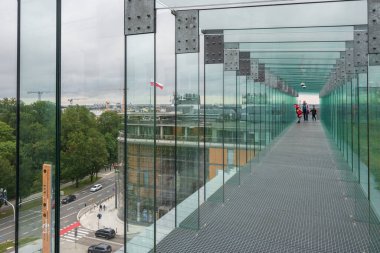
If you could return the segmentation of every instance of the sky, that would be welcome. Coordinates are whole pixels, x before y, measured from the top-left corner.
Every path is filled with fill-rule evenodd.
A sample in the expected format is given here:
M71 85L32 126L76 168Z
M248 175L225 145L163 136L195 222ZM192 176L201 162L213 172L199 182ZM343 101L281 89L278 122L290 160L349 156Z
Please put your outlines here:
M124 0L63 0L62 8L62 104L68 104L70 99L74 99L74 103L82 104L103 103L107 101L114 103L122 103L124 72ZM37 101L37 91L43 91L42 99L55 101L55 48L56 44L55 1L47 0L25 0L22 5L21 40L21 99L27 103ZM347 2L344 11L335 3L331 3L327 11L321 11L322 5L307 5L301 9L285 6L272 8L273 13L279 13L269 18L265 16L262 8L252 8L239 12L239 9L212 11L204 11L200 13L201 29L210 29L223 27L236 28L250 24L255 27L293 26L303 24L343 24L364 22L366 18L362 15L348 15L353 11L357 12L365 9L364 1ZM153 56L154 39L151 33L143 36L129 36L127 43L129 48L127 62L128 80L127 103L150 103L152 91L148 83L154 79ZM16 0L0 0L0 97L16 97ZM156 81L165 85L164 90L157 90L157 103L169 103L174 91L175 72L174 33L174 17L169 10L158 10L157 34L156 39L157 50ZM178 83L181 93L191 93L198 92L198 87L194 86L199 78L202 95L203 67L198 67L198 55L189 54L177 56ZM222 83L222 70L216 66L206 67L207 93L211 101L218 102ZM225 94L234 94L233 87L228 86ZM162 1L166 3L175 3L172 1ZM343 12L346 17L340 17Z
M16 54L17 47L16 42L17 31L16 26L17 22L16 17L17 19L17 1L11 0L1 0L0 3L0 98L5 97L16 97L16 71L17 67Z

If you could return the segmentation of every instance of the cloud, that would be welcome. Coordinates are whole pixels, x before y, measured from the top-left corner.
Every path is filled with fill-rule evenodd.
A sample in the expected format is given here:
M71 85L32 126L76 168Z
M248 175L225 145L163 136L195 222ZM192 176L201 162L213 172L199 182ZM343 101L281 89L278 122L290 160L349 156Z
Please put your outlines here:
M17 51L17 1L9 0L1 0L0 3L0 70L0 98L7 97L16 97L16 87Z

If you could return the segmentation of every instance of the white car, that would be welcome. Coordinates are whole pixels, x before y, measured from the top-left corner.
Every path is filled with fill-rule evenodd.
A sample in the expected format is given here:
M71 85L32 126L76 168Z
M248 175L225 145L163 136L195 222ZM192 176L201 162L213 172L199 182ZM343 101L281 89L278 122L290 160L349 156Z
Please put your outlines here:
M102 189L102 185L101 184L97 184L95 185L90 188L90 192L95 192L101 189Z

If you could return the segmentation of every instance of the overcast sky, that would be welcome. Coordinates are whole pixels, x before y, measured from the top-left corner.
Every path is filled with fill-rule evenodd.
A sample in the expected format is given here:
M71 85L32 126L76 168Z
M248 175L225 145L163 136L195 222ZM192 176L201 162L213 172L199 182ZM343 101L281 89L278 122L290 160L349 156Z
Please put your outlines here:
M62 103L66 105L71 97L79 104L102 103L108 100L112 103L121 102L123 93L124 37L123 0L64 0L62 8ZM21 70L21 97L24 102L34 102L37 98L37 94L29 92L43 91L42 98L54 101L55 91L55 1L47 0L25 0L22 5ZM329 25L358 24L366 22L366 15L357 13L366 13L365 1L346 2L343 9L341 3L331 3L323 5L276 6L267 11L267 7L206 11L200 13L201 29L292 26L311 25ZM128 102L139 103L149 102L150 92L149 83L153 78L153 35L128 37ZM0 97L16 97L16 0L0 0ZM164 90L157 90L158 103L169 103L174 90L174 17L169 10L159 10L158 14L157 31L157 51L156 80L165 85ZM198 79L203 80L203 67L199 68L200 76L198 76L197 55L179 55L178 78L182 93L198 91L194 86ZM222 70L213 65L214 70L207 72L208 93L218 95L221 87ZM232 86L230 91L226 89L226 94L234 94ZM270 18L266 13L271 13Z
M17 5L17 1L13 0L1 0L0 3L0 98L5 97L16 97L16 53L17 47L16 43L17 29L16 25L17 23L16 17Z

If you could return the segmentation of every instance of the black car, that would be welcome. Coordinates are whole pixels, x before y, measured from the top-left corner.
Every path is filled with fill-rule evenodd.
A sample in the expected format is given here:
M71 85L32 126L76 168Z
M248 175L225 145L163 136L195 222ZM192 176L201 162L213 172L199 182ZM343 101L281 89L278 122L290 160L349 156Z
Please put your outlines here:
M76 196L74 195L69 195L67 196L61 200L62 205L63 204L66 204L76 200Z
M102 243L95 245L91 245L88 249L88 253L108 253L112 252L112 247L110 245Z
M114 229L110 228L102 228L104 229L100 229L95 232L95 236L98 237L103 237L107 239L109 239L114 238L116 234Z

